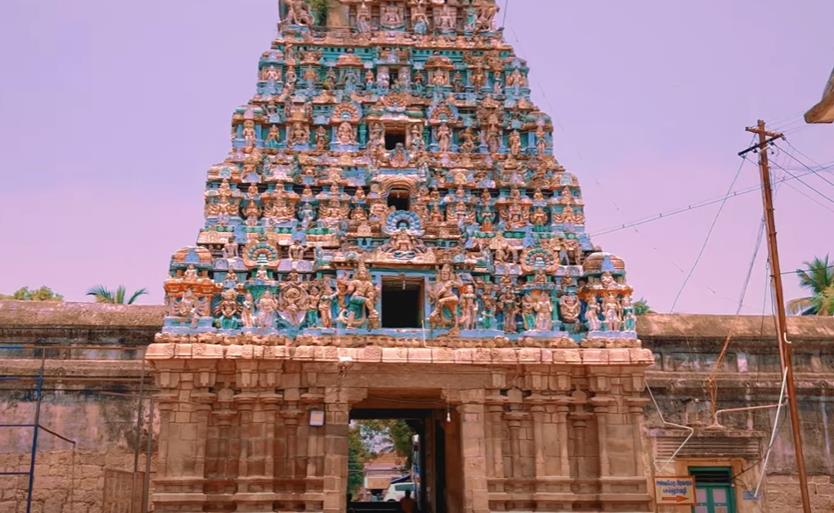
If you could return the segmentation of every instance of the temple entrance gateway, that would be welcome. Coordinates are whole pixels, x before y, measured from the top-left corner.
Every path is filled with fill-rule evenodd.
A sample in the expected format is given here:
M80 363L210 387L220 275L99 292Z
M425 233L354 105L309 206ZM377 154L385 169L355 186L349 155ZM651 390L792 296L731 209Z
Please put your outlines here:
M496 1L328 0L326 9L313 13L306 0L280 0L282 19L278 36L260 57L257 95L232 116L232 152L208 172L204 204L205 219L195 245L174 252L165 286L167 309L162 330L147 351L158 389L160 440L153 498L156 513L204 511L346 513L349 475L351 418L372 415L406 419L418 430L419 500L427 513L604 511L636 513L650 511L642 435L644 370L655 361L637 338L632 293L622 258L597 249L585 229L585 205L577 178L553 156L553 122L530 98L527 64L495 29Z

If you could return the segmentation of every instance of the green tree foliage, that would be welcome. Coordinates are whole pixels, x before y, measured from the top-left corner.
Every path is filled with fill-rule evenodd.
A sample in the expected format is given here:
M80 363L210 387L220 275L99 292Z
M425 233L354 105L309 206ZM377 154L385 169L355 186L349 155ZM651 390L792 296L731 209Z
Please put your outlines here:
M368 445L381 442L385 444L382 449L385 451L390 450L402 457L406 458L406 466L410 468L412 461L412 439L415 432L403 419L376 419L374 420L364 420L359 424L363 441Z
M641 298L633 304L634 312L638 316L647 314L654 313L650 306L645 298Z
M829 262L829 258L827 254L824 259L815 258L810 262L804 262L805 268L796 271L802 287L809 290L811 296L790 300L787 306L790 313L796 315L834 315L834 266Z
M370 452L365 445L362 438L360 426L350 426L348 441L349 445L348 464L348 493L355 495L360 487L364 485L364 465L371 456Z
M50 288L42 285L40 288L31 290L27 287L22 287L10 295L4 295L0 294L0 300L11 300L34 301L63 301L63 296L55 292Z
M136 291L128 298L126 292L126 288L121 285L114 291L107 288L101 285L90 288L85 294L89 296L94 296L97 303L118 304L133 304L139 297L148 293L145 287Z

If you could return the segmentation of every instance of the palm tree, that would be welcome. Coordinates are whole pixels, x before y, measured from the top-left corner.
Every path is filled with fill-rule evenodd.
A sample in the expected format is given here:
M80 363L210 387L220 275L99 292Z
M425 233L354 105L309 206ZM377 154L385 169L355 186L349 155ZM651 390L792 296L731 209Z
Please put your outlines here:
M126 289L122 284L114 291L108 289L102 285L98 285L86 291L86 295L94 296L97 303L120 304L133 304L139 297L148 293L146 289L142 288L134 292L126 302Z
M634 312L638 316L647 314L654 313L650 306L645 298L641 298L633 304Z
M795 271L799 277L801 286L811 291L812 295L808 297L799 298L789 301L787 306L790 313L794 315L834 315L834 266L829 263L829 255L822 259L815 257L812 262L804 262L806 268Z

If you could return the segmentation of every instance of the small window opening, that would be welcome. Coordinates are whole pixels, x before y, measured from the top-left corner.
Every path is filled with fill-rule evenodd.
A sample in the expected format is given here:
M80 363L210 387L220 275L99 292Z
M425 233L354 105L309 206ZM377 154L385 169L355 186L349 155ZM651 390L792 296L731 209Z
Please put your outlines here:
M389 193L387 200L387 205L399 211L410 211L410 195L408 191L404 189L392 189Z
M399 70L397 69L390 69L389 74L389 78L390 82L392 85L397 83L399 79Z
M382 295L382 328L422 328L423 310L422 306L423 290L423 279L408 278L404 277L383 278Z
M391 129L386 129L385 136L385 146L386 150L394 150L399 142L405 146L406 139L405 132L401 130Z

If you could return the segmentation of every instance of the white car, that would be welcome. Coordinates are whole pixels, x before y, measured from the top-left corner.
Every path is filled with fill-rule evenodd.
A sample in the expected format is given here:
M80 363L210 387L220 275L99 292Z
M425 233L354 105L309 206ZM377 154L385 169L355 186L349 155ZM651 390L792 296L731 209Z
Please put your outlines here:
M415 482L402 482L400 483L391 484L388 488L383 498L383 501L390 502L399 502L405 495L405 491L410 491L412 498L415 498Z

